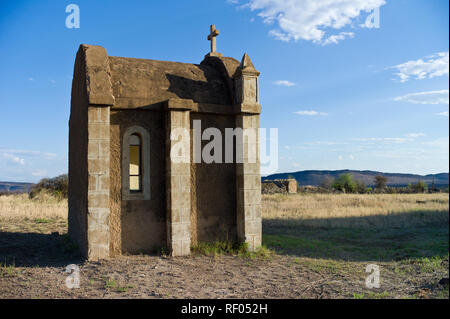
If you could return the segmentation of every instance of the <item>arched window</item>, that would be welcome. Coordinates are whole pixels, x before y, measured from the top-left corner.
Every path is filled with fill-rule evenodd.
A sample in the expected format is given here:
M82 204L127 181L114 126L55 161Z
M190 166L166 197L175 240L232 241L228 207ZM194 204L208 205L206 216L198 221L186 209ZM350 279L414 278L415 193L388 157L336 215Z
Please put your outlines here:
M132 126L126 130L123 137L122 152L122 200L146 200L150 199L150 138L147 130L139 126Z
M129 158L130 162L129 167L129 188L131 192L138 192L142 191L142 169L141 165L142 159L141 160L142 154L142 149L141 140L140 136L136 134L132 134L130 137L129 150Z

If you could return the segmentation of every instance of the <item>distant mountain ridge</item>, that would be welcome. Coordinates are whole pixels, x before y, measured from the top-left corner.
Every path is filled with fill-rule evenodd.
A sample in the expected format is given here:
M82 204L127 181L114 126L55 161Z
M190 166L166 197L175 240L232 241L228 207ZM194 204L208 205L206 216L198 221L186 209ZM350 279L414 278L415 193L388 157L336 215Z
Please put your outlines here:
M33 183L10 182L1 182L0 180L0 192L5 192L24 193L29 192L31 187L32 187Z
M394 173L386 173L375 171L366 170L362 171L356 170L307 170L288 173L280 173L269 175L265 177L262 177L262 180L283 179L290 177L296 178L300 186L304 186L308 185L315 186L319 186L325 178L335 178L342 174L347 173L352 174L355 180L363 181L368 186L373 186L375 176L380 175L387 177L387 185L399 187L406 186L410 183L416 183L420 180L430 185L434 180L435 187L443 187L449 185L449 173L430 174L426 175Z

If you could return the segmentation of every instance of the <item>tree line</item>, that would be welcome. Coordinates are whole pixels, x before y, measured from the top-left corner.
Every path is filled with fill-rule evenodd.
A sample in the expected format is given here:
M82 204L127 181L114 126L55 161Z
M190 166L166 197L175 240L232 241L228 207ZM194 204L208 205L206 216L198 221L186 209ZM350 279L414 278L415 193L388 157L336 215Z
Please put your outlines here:
M372 187L367 186L362 180L355 180L351 173L346 173L338 176L337 178L325 177L320 185L320 187L330 190L346 193L417 193L436 192L440 192L441 190L435 187L434 182L430 187L424 182L420 180L416 183L411 183L406 187L391 187L387 186L388 179L386 176L380 175L375 176L373 182L374 186ZM448 187L447 189L443 191L448 191Z

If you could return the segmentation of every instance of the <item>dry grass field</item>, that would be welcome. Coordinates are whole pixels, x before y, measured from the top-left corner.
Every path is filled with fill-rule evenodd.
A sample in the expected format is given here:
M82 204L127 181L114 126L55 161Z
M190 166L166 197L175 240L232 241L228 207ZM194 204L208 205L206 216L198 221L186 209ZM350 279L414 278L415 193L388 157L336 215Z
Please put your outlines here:
M263 195L263 243L266 248L265 253L247 255L212 253L208 255L196 253L189 257L177 258L144 255L123 257L96 262L82 261L67 235L67 203L44 195L32 200L25 195L0 196L0 298L388 298L449 298L448 284L443 284L442 278L448 278L449 226L449 194L354 195L350 194L305 194L289 195ZM80 267L81 280L80 289L68 289L65 285L65 267L73 262ZM365 286L365 268L369 263L380 266L381 287L370 289Z
M30 200L28 194L19 194L17 195L6 195L0 196L0 220L3 221L11 220L32 219L40 218L55 219L67 219L68 209L67 201L62 201L57 199L50 195L42 194L36 199Z
M369 194L365 195L357 194L308 194L288 195L282 194L264 195L263 217L267 222L288 221L302 226L339 228L343 227L358 228L385 227L410 227L432 222L443 223L449 223L449 195L444 193L435 194Z

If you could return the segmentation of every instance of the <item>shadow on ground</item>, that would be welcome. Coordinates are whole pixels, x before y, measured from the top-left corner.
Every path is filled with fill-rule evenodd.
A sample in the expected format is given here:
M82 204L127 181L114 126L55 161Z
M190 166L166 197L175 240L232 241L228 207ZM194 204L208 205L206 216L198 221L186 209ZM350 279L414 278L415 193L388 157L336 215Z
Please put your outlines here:
M412 258L447 257L449 252L449 230L448 211L422 212L415 211L388 215L377 215L366 217L311 219L263 219L263 244L281 254L304 257L350 261L395 261ZM47 234L27 232L10 232L0 231L0 264L29 267L65 266L72 263L77 264L83 261L78 249L69 238L67 234L60 235L59 233Z
M263 244L281 254L304 257L351 261L395 261L412 258L447 257L449 252L449 232L448 211L420 212L414 211L388 215L376 215L365 217L358 217L315 219L277 219L263 220Z
M0 232L0 264L7 265L12 265L20 267L32 267L65 266L72 264L82 263L82 259L78 249L68 237L67 234L61 235L57 233L51 234L31 233L9 232Z

